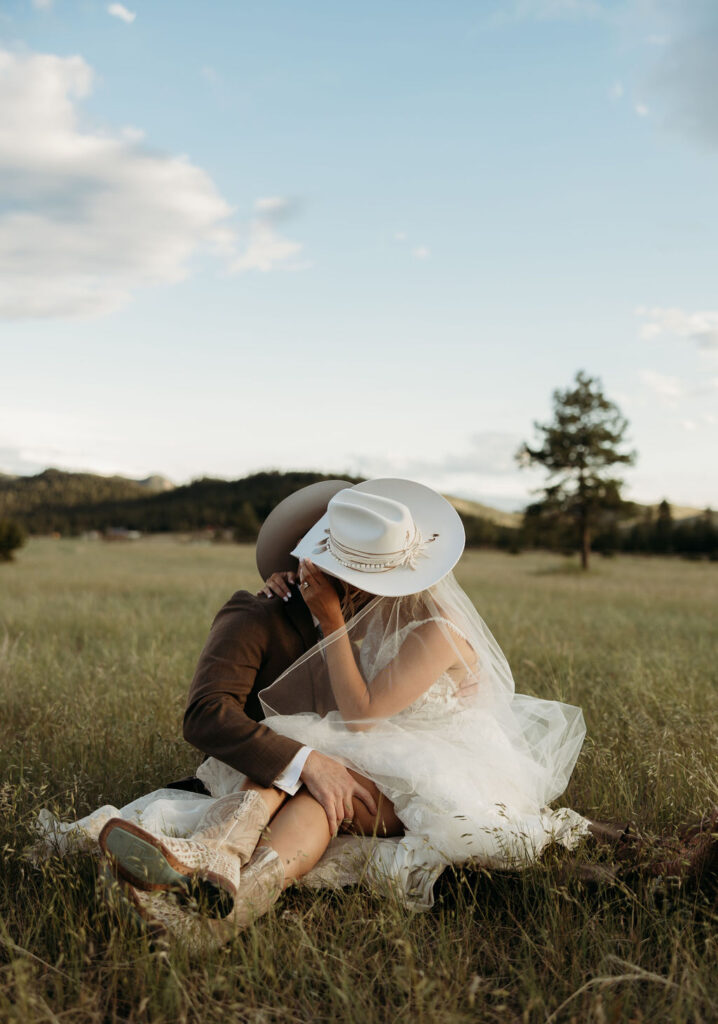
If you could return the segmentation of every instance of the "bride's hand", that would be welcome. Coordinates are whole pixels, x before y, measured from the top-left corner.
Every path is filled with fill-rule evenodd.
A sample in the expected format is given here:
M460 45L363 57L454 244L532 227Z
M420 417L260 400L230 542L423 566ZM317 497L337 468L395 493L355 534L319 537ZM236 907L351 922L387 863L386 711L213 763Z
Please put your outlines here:
M327 635L344 625L339 598L336 591L327 576L323 573L308 559L300 559L299 568L300 592L308 608L318 620L324 634Z
M264 594L267 598L271 598L275 595L287 601L291 596L290 584L297 583L297 574L292 571L284 571L282 572L276 572L269 576L265 582L263 587L257 592L257 596Z

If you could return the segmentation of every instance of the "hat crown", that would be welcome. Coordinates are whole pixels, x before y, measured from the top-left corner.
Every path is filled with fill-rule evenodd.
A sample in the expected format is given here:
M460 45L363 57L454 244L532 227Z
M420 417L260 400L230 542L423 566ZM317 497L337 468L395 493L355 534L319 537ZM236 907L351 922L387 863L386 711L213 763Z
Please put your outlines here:
M410 509L402 502L383 496L353 489L340 490L328 504L328 523L331 537L342 545L368 555L390 555L403 550L416 534L416 527Z

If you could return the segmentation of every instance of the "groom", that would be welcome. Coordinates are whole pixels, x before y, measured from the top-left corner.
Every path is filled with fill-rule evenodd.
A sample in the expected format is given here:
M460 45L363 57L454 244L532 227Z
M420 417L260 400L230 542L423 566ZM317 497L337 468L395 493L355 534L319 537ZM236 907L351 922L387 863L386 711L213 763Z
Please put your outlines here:
M294 795L303 784L325 810L332 835L343 821L352 816L352 800L359 799L376 815L376 805L371 796L340 763L268 728L262 721L264 717L258 695L319 639L310 611L295 587L288 598L257 596L238 590L216 615L191 683L183 726L184 738L199 750L233 767L262 787L274 787L278 806L289 795ZM264 580L274 572L292 568L291 549L324 514L330 499L340 490L353 485L345 480L330 480L309 485L282 501L267 518L258 535L256 554L258 569ZM192 788L207 792L197 779L173 784L175 788Z

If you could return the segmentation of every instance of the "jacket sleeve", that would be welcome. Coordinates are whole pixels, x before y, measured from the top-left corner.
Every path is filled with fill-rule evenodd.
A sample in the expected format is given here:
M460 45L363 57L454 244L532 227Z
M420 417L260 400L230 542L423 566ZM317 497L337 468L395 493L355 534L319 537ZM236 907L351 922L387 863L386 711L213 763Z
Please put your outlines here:
M204 753L215 757L242 772L260 785L269 787L302 746L288 737L281 736L247 715L245 705L253 689L270 641L269 625L259 606L255 605L250 595L239 592L220 610L213 623L209 636L200 656L191 686L183 726L184 738Z

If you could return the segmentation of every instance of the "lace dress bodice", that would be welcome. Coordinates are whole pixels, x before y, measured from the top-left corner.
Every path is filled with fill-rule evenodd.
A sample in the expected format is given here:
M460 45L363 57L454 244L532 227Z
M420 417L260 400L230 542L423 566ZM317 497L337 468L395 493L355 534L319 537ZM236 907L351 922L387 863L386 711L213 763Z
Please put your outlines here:
M467 679L469 670L457 657L457 663L441 674L435 682L413 702L391 717L396 722L409 718L432 720L438 716L442 717L453 714L465 706L459 691L460 684ZM387 644L382 656L375 668L376 675L398 655L405 640L412 631L431 622L435 622L466 642L466 638L449 619L434 617L428 620L410 623L396 633L394 644ZM362 669L366 673L366 666L362 663Z

